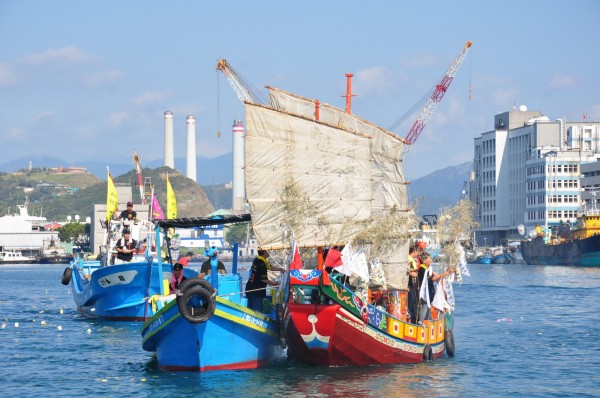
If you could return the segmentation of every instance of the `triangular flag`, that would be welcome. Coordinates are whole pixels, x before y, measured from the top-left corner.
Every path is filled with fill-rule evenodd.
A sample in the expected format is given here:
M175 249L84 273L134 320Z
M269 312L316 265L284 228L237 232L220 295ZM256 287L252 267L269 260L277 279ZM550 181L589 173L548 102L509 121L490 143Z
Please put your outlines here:
M107 207L106 220L108 221L112 219L113 215L117 210L118 206L118 197L115 185L107 166Z
M153 193L152 204L152 219L160 220L161 219L165 219L164 213L161 206L155 193Z
M171 185L168 175L167 174L167 179L166 183L167 187L167 213L166 217L169 219L176 219L177 217L177 203L174 191Z
M325 261L325 267L336 267L342 265L343 265L342 256L341 252L338 250L334 248L330 248L328 251Z
M293 247L294 245L293 255L292 260L290 264L290 270L293 269L301 269L302 267L302 261L299 250L298 245L294 242Z

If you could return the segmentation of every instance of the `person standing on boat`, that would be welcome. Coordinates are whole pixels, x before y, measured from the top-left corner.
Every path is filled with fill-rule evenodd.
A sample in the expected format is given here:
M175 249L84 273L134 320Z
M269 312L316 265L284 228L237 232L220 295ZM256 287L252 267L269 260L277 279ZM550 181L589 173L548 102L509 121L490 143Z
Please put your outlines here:
M126 221L137 221L137 212L133 210L133 202L129 201L128 203L127 201L127 209L122 211L120 214L120 219Z
M182 264L184 267L188 267L189 265L189 263L192 259L194 255L194 253L192 252L187 252L186 255L179 259L178 262Z
M418 272L420 264L419 260L420 250L418 244L415 242L410 245L408 259L408 271L409 275L408 286L408 307L409 319L411 323L416 323L417 318L419 290L418 276Z
M418 318L421 325L425 319L429 319L431 314L430 309L431 303L433 300L435 293L434 281L435 283L452 274L453 270L449 269L440 274L433 272L432 265L432 256L428 253L423 253L420 257L421 264L418 273L418 281L420 288L420 301Z
M117 256L114 264L120 264L124 262L129 262L133 259L133 254L136 250L137 243L134 239L130 238L130 231L126 229L123 232L123 237L117 241L117 244L115 248L117 252Z
M267 250L258 250L258 255L254 260L249 275L245 290L248 303L248 308L259 312L263 312L263 301L266 296L266 291L267 285L277 286L279 282L272 281L268 279L268 270L272 268L278 270L283 270L278 267L271 267L268 259L270 255Z
M173 265L173 272L172 277L170 283L170 292L174 294L183 281L187 279L184 275L183 270L183 266L182 264L178 262Z

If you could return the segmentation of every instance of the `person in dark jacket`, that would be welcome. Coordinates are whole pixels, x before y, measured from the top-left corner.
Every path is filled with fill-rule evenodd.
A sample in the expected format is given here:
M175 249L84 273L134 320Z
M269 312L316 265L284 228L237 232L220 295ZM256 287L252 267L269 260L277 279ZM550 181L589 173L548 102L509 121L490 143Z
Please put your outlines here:
M133 201L132 203L131 201L127 203L127 209L122 211L120 214L120 218L121 220L130 221L136 221L137 219L137 212L133 210Z
M136 251L137 241L131 238L130 237L130 231L126 229L123 232L123 237L117 241L117 245L114 247L117 252L117 256L115 264L119 264L125 262L130 262L133 257L133 253Z
M268 259L270 254L265 250L258 250L258 256L254 259L246 286L246 295L248 302L248 308L252 309L259 312L263 312L263 301L266 296L266 291L267 285L278 286L277 282L270 281L267 276L267 271L271 268Z
M171 294L175 292L181 284L183 281L187 279L184 275L183 270L183 265L180 263L175 263L173 266L173 272L172 277L170 283L170 290Z

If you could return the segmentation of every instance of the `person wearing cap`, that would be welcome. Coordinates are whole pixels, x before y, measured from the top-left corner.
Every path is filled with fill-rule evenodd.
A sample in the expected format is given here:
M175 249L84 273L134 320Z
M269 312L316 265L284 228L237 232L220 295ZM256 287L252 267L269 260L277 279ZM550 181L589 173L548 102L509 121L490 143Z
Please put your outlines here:
M133 257L133 253L136 251L137 241L136 241L130 237L130 232L127 228L123 232L123 237L117 241L115 248L117 252L117 256L115 264L119 264L125 262L130 262Z
M254 260L251 268L249 272L249 276L245 290L249 308L259 312L263 312L263 301L266 296L266 291L267 285L278 286L277 282L269 280L267 272L270 269L280 270L281 268L271 266L268 260L270 254L265 250L258 250L258 255Z
M182 264L178 262L173 265L173 271L170 283L170 292L174 294L183 281L187 279L184 275L183 269L183 265Z
M194 255L194 253L190 251L185 254L186 255L182 257L177 261L180 263L185 267L189 267L189 263L192 259Z
M133 210L133 202L129 201L128 203L127 201L127 209L122 211L120 214L120 219L122 220L133 221L137 220L137 215L136 211Z

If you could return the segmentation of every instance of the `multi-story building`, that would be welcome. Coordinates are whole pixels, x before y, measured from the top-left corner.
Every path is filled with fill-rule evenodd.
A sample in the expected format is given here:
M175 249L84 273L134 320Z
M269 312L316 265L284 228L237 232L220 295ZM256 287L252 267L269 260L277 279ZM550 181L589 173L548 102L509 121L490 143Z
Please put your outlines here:
M527 232L537 226L552 227L567 222L574 222L578 212L582 210L582 186L586 184L582 179L582 164L598 164L598 184L600 189L600 163L596 162L600 157L600 122L570 122L560 119L553 121L539 111L528 111L525 106L496 115L494 121L494 129L474 139L474 168L471 178L470 196L475 205L475 219L480 225L476 233L477 245L499 245L503 240L520 239L519 226L523 225Z

